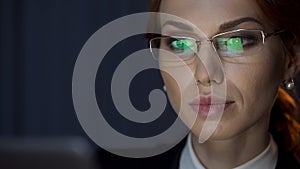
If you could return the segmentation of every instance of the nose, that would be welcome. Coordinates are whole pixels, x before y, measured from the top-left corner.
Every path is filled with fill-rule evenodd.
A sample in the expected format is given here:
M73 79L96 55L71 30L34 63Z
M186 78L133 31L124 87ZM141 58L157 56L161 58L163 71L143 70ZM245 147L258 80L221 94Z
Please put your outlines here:
M205 87L210 86L214 84L221 84L224 80L225 75L224 74L223 65L219 56L212 46L210 45L212 44L202 44L197 54L198 57L197 60L195 72L195 77L197 84L198 85L207 86Z

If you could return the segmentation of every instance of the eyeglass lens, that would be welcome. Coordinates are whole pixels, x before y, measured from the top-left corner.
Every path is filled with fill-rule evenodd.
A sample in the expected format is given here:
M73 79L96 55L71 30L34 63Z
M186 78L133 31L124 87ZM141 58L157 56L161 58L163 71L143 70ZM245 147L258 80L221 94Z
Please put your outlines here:
M259 52L263 45L263 35L262 31L256 30L240 30L242 31L231 32L219 34L213 37L211 41L214 48L220 57L230 57L247 56L256 54L256 52ZM198 41L193 38L187 37L167 36L162 37L158 37L151 40L151 47L165 50L184 60L190 59L196 56L198 51L201 46L201 41ZM172 57L168 57L168 59L172 59ZM160 59L164 60L163 58Z

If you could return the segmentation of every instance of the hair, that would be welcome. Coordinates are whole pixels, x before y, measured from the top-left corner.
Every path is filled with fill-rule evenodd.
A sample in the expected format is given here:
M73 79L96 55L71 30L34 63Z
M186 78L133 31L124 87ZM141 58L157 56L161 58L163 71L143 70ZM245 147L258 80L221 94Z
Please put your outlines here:
M269 127L269 131L272 135L275 141L278 145L279 151L286 153L291 153L300 163L300 126L298 122L298 109L294 99L283 89L279 87L276 99L273 107L272 107ZM283 30L286 32L280 35L280 36L291 56L292 57L296 55L293 52L293 45L300 44L300 19L298 15L300 8L300 0L256 0L258 5L271 24L274 28ZM150 0L150 12L158 12L160 7L161 0ZM155 29L155 25L153 21L150 20L149 29ZM154 35L149 34L147 38L153 37Z

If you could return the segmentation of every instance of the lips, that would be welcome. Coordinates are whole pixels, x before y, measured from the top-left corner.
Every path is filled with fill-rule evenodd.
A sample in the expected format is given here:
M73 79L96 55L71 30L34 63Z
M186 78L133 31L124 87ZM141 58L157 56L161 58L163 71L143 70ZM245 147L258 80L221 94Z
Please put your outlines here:
M200 115L205 116L214 115L222 113L231 105L235 102L234 101L228 100L225 99L220 97L214 96L201 96L192 100L189 104L194 111Z

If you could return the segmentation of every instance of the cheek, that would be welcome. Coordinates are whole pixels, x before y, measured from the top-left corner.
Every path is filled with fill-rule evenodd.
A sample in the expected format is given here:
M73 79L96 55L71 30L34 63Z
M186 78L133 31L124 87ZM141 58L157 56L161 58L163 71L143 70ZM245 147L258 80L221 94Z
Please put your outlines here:
M279 80L280 82L280 76L278 76L280 72L272 65L261 63L258 64L238 66L233 67L230 72L227 72L227 80L231 82L232 84L238 88L244 97L249 97L257 95L262 95L268 93L269 89L273 88L278 85Z
M265 52L260 54L260 61L255 63L235 64L224 64L227 78L228 84L232 86L233 91L228 90L236 96L239 103L239 111L245 114L251 114L251 116L254 120L270 110L273 103L280 83L285 69L285 60L281 52L275 49L276 50L269 50L269 52ZM246 116L240 118L248 118Z
M232 63L224 63L224 68L226 76L229 97L234 99L237 103L237 105L233 111L228 114L224 113L222 123L220 123L219 130L217 130L218 135L222 135L222 133L227 133L225 137L232 136L244 131L257 123L261 119L269 112L272 106L278 90L278 85L280 84L283 73L285 63L284 58L281 54L281 52L275 52L276 50L273 52L265 53L259 62L253 63L234 64ZM231 124L235 124L234 126Z
M180 90L176 81L172 76L167 73L163 71L161 71L161 74L163 78L165 86L166 86L167 92L168 97L171 104L173 108L176 112L178 112L180 108L181 99L180 94Z
M241 97L238 100L242 107L241 106L243 112L248 110L252 110L255 112L262 113L266 110L253 110L254 109L262 107L267 107L274 99L277 90L280 77L278 75L279 72L272 66L267 65L263 64L255 64L257 65L252 65L236 66L237 70L233 72L227 74L232 74L227 77L228 83L232 85L237 91L235 92Z
M167 94L170 102L174 110L178 113L182 110L182 106L186 105L186 101L187 102L198 95L198 90L196 84L195 86L194 74L193 70L191 66L192 65L186 65L186 64L179 66L161 66L164 64L160 64L161 74L163 78L167 91Z

